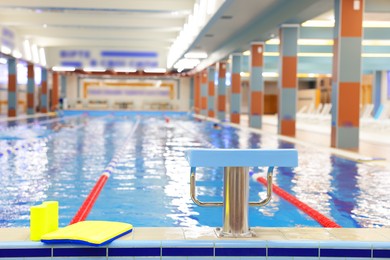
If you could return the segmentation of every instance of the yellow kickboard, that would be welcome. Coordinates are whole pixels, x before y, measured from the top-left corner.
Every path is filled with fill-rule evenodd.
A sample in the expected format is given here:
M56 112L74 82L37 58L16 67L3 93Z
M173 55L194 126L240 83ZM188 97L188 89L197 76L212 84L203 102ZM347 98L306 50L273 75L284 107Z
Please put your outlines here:
M133 226L130 224L120 222L100 221L82 221L57 230L46 234L41 237L41 241L48 244L63 243L74 243L94 246L98 246L105 245L122 236L131 232L132 232Z

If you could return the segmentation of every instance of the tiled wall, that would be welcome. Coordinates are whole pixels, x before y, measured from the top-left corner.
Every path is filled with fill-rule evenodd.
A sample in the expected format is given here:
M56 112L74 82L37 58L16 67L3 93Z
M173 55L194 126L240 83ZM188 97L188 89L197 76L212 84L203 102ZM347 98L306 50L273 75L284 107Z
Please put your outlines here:
M81 259L85 260L92 259L108 259L112 260L116 259L147 260L159 259L168 260L196 260L227 259L231 260L246 259L261 260L269 259L276 260L319 259L323 260L328 259L390 259L390 243L384 242L357 242L335 241L285 241L243 240L238 239L236 240L186 240L156 241L135 241L129 240L115 241L107 247L93 247L58 245L53 247L36 242L14 242L0 243L0 259Z

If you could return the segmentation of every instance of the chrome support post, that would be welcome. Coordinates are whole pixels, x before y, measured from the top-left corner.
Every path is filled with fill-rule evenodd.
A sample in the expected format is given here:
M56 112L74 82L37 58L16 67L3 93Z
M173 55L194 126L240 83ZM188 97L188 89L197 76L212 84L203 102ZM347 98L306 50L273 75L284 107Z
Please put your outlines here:
M224 199L223 222L223 226L218 235L224 237L252 237L252 233L250 232L248 223L249 189L249 167L225 167L224 172Z

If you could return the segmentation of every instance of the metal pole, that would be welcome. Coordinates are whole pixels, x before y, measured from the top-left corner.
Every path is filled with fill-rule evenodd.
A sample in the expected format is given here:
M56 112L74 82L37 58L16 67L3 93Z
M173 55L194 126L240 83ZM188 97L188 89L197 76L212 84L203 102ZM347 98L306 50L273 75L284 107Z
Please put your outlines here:
M220 236L229 237L250 237L252 234L249 229L248 220L249 192L249 167L225 167L224 172L224 200L223 223L223 227L219 234Z

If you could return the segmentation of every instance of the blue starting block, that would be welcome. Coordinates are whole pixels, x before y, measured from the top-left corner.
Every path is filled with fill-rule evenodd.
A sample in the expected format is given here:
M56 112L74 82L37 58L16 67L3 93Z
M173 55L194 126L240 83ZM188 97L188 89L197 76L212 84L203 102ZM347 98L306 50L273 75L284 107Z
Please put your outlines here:
M273 150L265 149L191 149L186 152L186 158L191 168L190 183L190 191L192 200L199 206L224 206L223 227L215 229L219 237L251 237L255 235L250 230L248 223L248 206L264 206L272 199L272 179L274 167L296 167L298 164L298 152L294 149L277 149ZM196 167L224 167L224 195L223 202L202 202L197 199L196 194ZM249 202L249 167L268 167L267 176L267 196L264 200L257 202Z

